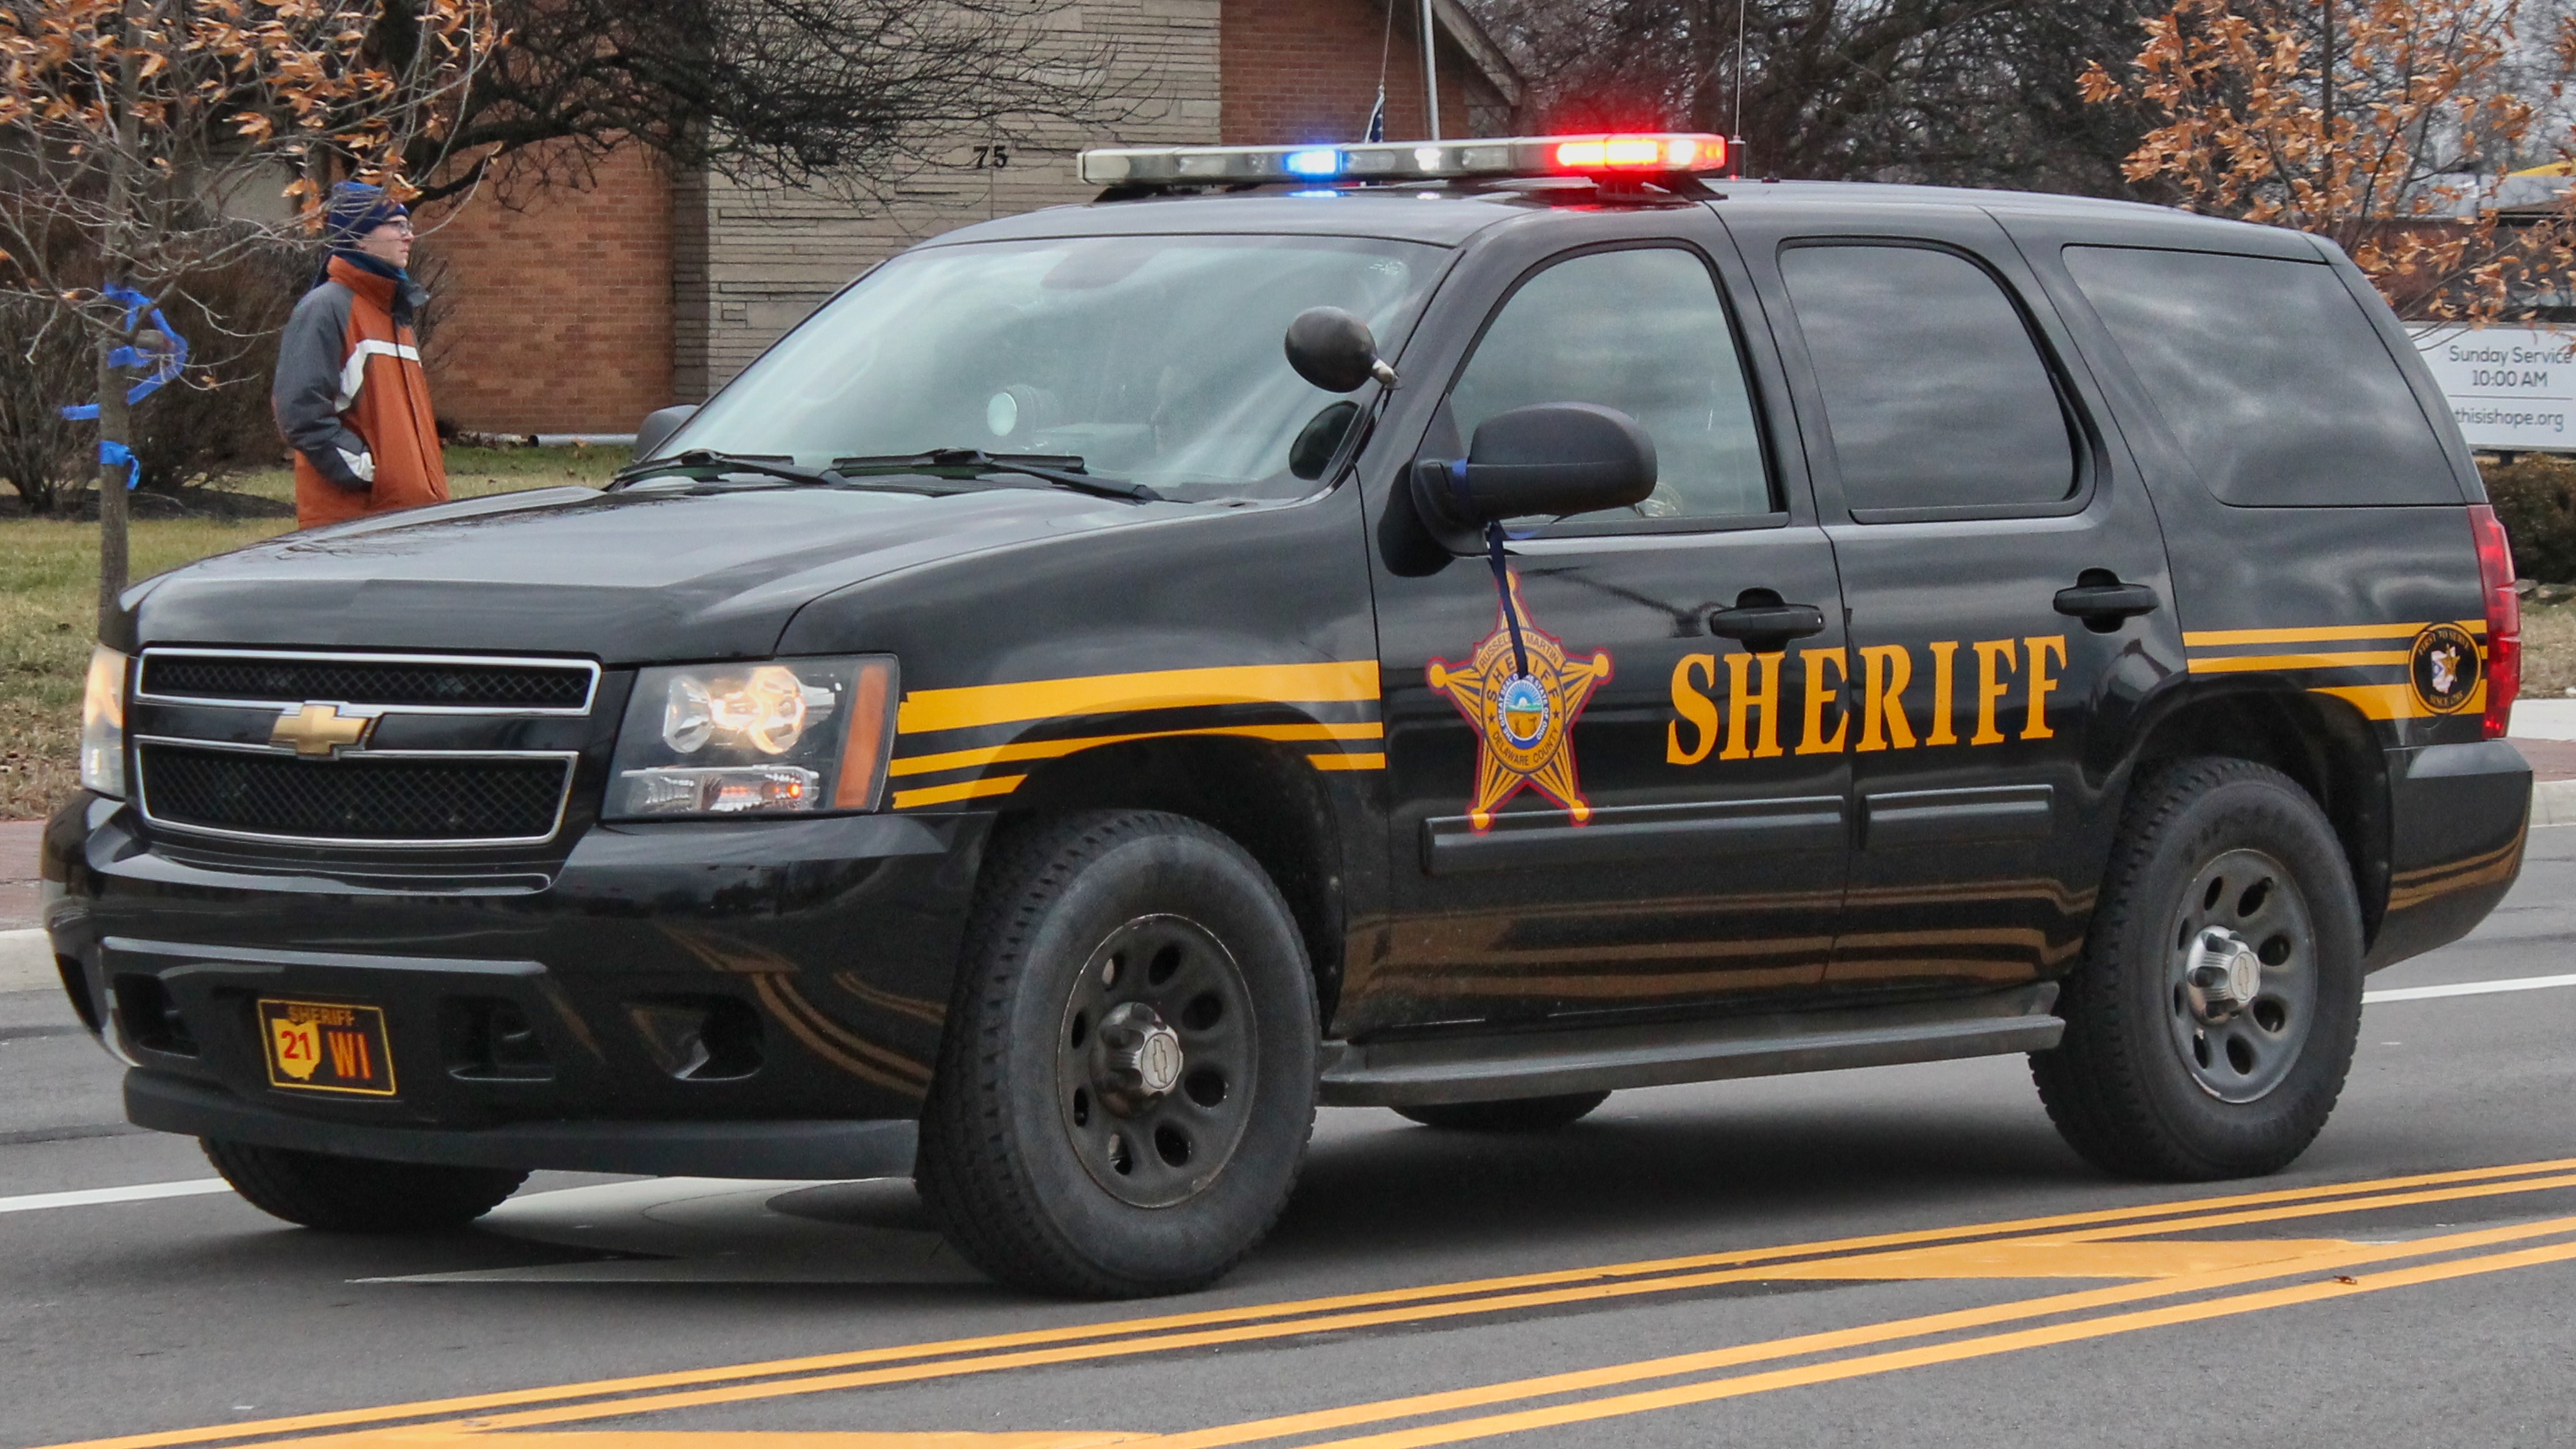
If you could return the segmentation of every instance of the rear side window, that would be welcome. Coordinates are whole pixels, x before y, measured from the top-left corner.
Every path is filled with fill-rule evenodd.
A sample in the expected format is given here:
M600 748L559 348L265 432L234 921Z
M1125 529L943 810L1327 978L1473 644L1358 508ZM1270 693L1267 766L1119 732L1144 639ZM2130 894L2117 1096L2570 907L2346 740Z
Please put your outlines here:
M2074 493L2077 459L2064 405L2018 307L1989 273L1957 253L1902 245L1828 245L1795 247L1782 255L1782 269L1823 400L1847 504L1857 518L1891 510L2009 510L2057 504Z
M2443 450L2397 363L2342 280L2325 263L2154 249L2075 246L2063 252L2068 269L2106 327L2189 461L2219 500L2240 506L2307 506L2459 503L2462 499Z

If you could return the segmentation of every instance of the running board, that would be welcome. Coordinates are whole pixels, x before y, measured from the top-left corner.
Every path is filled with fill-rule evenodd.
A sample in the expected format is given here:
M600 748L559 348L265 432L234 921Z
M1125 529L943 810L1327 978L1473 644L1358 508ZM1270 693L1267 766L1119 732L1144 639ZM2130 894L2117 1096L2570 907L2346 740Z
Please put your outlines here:
M1326 1106L1382 1106L1489 1101L2045 1050L2057 1045L2066 1023L2051 1013L2059 987L2051 981L1963 999L1615 1027L1530 1031L1496 1036L1325 1043L1319 1101Z

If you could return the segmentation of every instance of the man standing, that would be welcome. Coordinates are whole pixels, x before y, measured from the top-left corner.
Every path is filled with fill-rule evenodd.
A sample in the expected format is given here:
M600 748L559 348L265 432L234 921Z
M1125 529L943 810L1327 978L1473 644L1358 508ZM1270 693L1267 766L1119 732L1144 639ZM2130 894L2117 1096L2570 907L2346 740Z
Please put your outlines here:
M280 429L293 446L298 526L308 528L447 500L448 491L427 384L411 322L427 295L404 271L415 237L406 209L376 186L344 181L333 188L327 215L330 255L318 284L297 304L283 336L271 401Z

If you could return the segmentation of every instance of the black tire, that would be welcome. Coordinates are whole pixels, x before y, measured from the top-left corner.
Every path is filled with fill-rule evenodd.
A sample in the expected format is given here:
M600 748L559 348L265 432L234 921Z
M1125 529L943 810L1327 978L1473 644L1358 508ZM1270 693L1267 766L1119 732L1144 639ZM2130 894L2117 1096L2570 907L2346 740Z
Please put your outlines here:
M511 1195L528 1177L525 1171L413 1164L343 1157L209 1138L200 1140L206 1157L241 1197L268 1214L299 1225L326 1231L375 1234L425 1233L453 1230L477 1219Z
M2143 1179L2189 1181L2269 1174L2296 1160L2323 1128L2346 1080L2360 1020L2364 946L2359 907L2346 856L2317 802L2279 771L2237 759L2197 758L2170 763L2141 778L2130 796L2082 959L2064 983L2058 1009L2069 1025L2058 1048L2031 1055L2033 1076L2053 1123L2078 1154L2110 1173ZM2243 963L2241 978L2211 962Z
M1314 1118L1319 1026L1312 976L1294 920L1273 882L1247 853L1219 832L1175 814L1102 811L1030 823L997 839L980 883L923 1128L916 1176L924 1198L957 1251L1000 1282L1051 1294L1106 1298L1186 1291L1215 1281L1258 1244L1276 1220L1294 1183ZM1144 1076L1143 1041L1158 1030L1171 1038L1158 1092Z
M1448 1130L1503 1133L1537 1133L1561 1129L1585 1117L1609 1098L1610 1092L1600 1091L1542 1097L1466 1103L1401 1105L1391 1109L1404 1118L1426 1126Z

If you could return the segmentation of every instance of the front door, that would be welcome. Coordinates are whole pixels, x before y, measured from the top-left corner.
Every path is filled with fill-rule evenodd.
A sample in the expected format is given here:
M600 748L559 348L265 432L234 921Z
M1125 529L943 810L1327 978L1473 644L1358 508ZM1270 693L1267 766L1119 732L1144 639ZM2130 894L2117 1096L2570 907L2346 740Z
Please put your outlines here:
M1802 470L1779 467L1776 363L1727 300L1740 266L1702 209L1676 217L1600 217L1593 227L1616 238L1581 248L1493 245L1449 284L1495 300L1462 363L1416 457L1460 458L1478 423L1512 407L1574 400L1618 408L1645 426L1659 454L1659 486L1642 505L1610 515L1513 522L1503 584L1484 554L1442 551L1430 564L1404 560L1383 517L1374 536L1391 811L1391 918L1353 954L1340 1017L1354 1036L1396 1027L1686 1009L1814 985L1824 970L1844 876L1847 779L1839 695L1814 689L1816 657L1840 649L1843 620L1830 546L1811 515Z
M2157 518L2143 485L2049 304L1999 226L1982 212L1908 208L1894 228L1885 215L1855 217L1848 228L1729 219L1768 296L1785 297L1796 322L1783 330L1819 496L1849 607L1856 843L1846 913L1827 979L1852 990L2003 985L2060 973L2079 951L2121 802L2111 790L2136 701L2180 664L2179 635Z

